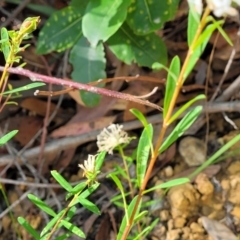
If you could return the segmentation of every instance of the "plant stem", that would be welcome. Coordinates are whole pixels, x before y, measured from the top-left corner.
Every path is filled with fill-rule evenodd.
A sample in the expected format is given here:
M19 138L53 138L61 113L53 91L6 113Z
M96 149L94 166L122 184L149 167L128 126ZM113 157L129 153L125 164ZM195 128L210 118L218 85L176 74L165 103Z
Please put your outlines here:
M207 8L206 8L195 36L192 43L189 48L187 55L178 78L171 102L170 101L169 109L167 113L165 118L163 120L163 124L157 143L155 147L154 152L150 160L150 162L142 184L138 194L137 200L129 220L129 224L126 227L123 234L122 239L122 240L126 240L132 226L136 212L144 191L150 178L153 167L159 154L159 151L160 147L163 142L164 136L169 125L169 121L173 112L176 102L178 96L185 79L184 80L184 75L190 59L194 51L195 47L195 45L202 31L206 24L206 19L210 12L211 11Z

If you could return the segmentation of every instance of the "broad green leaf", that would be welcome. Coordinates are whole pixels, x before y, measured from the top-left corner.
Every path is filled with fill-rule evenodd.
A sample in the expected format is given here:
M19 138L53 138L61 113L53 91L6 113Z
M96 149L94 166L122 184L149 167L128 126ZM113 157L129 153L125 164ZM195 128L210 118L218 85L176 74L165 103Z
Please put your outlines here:
M31 235L35 240L39 240L40 238L39 234L38 233L23 217L18 217L18 221L20 225L21 225L26 229L29 234L31 234Z
M82 9L74 8L76 7L69 6L58 11L54 12L44 25L44 26L40 32L38 40L37 49L37 54L45 54L53 51L57 51L59 52L69 48L73 46L76 41L82 36L82 29L81 25L82 17L84 13L85 7L87 0L81 0L82 4Z
M72 192L73 188L72 187L64 177L55 170L51 171L51 174L58 183L68 192Z
M42 82L34 82L36 83L31 83L22 87L17 88L3 92L4 93L0 93L0 95L4 95L16 93L23 91L25 91L30 89L35 88L42 86L43 86L46 84Z
M189 178L178 178L180 179L169 180L168 182L162 183L151 188L144 191L144 195L145 194L152 191L159 189L169 188L172 187L183 184L188 183L190 181Z
M106 78L105 67L106 69L106 62L103 45L100 43L95 47L91 47L89 43L86 38L82 36L74 46L71 50L69 60L73 67L73 71L71 74L72 79L78 82L85 83L89 83L96 80ZM80 91L83 102L89 107L95 106L99 103L100 99L100 95L92 93L85 91Z
M131 216L133 212L133 210L135 206L137 199L138 196L135 196L129 205L127 211L127 215L126 213L121 223L119 231L117 236L117 240L121 240L122 238L123 233L128 223L127 218L127 216ZM141 205L141 200L140 203L139 203L137 211L136 210L135 216L138 215Z
M171 133L165 140L158 151L162 153L164 151L182 135L193 123L197 118L201 112L202 110L202 106L198 106L188 112L184 117L177 125Z
M194 7L190 5L190 7L188 17L188 27L187 31L188 41L188 46L190 46L192 44L193 40L196 35L196 33L200 24L200 16L197 12Z
M2 39L1 47L2 53L3 51L5 61L8 63L10 62L10 59L8 59L10 52L10 46L9 37L7 29L3 27L2 29L1 27L1 41Z
M48 214L53 217L57 215L56 214L52 208L50 207L44 202L40 199L34 195L32 194L28 194L28 197L35 205Z
M2 137L0 139L0 146L1 146L5 144L18 133L18 130L14 130L6 134Z
M126 18L127 14L127 10L132 0L90 0L83 18L82 24L82 28L84 36L88 39L92 46L96 47L99 41L105 41L117 31L122 24Z
M172 100L173 94L176 87L176 79L172 77L172 74L168 74L166 85L165 95L164 100L163 114L164 118L165 118L169 109L169 106ZM172 61L169 70L177 77L178 77L180 73L180 60L178 56L175 56Z
M240 134L236 136L228 142L222 147L214 154L205 162L199 167L191 174L189 176L190 180L192 178L202 171L207 167L215 162L218 158L222 157L223 154L230 148L239 141L240 141Z
M171 20L174 16L175 18L176 11L178 7L179 0L164 1L152 0L139 0L135 1L132 1L130 6L128 10L127 22L134 32L139 35L143 35L148 34L161 28L162 28L165 22Z
M151 33L147 35L143 36L139 36L133 33L133 32L127 24L123 24L121 27L107 42L109 46L112 51L119 59L128 64L129 64L133 61L137 63L141 66L145 66L151 68L154 62L158 62L164 65L167 63L167 54L166 47L163 41L155 33Z
M170 124L175 120L186 110L194 103L199 100L205 99L207 97L203 94L201 94L197 96L186 103L182 106L181 106L179 110L175 113L174 114L170 119L168 123L169 124Z
M79 228L71 223L64 220L61 220L61 222L65 228L66 228L73 233L79 237L80 237L85 239L86 237L83 231Z
M146 172L150 149L152 148L152 147L153 128L151 124L148 124L143 130L143 131L139 140L138 146L137 149L137 181L138 187L140 187L144 178Z
M79 197L78 200L81 205L85 208L94 213L100 215L101 213L97 206L93 203L87 199Z
M142 124L145 128L148 124L148 123L145 116L137 109L133 108L134 109L130 109L130 112L135 115Z

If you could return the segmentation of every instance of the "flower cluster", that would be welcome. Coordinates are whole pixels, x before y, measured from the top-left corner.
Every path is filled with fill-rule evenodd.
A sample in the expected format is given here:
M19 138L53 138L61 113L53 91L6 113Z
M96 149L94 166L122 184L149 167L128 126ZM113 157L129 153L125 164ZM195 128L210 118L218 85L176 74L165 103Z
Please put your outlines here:
M211 11L213 11L213 14L217 17L221 17L227 15L233 16L237 16L238 15L238 11L234 8L232 7L232 3L235 3L236 5L240 5L240 0L206 0L208 6ZM189 5L193 6L197 13L198 12L200 15L202 12L203 4L202 0L188 0Z
M99 151L99 152L103 151L107 151L109 154L113 154L113 149L121 144L128 143L130 140L127 133L121 129L124 127L121 125L116 124L112 124L108 127L103 129L103 130L97 137L97 143Z

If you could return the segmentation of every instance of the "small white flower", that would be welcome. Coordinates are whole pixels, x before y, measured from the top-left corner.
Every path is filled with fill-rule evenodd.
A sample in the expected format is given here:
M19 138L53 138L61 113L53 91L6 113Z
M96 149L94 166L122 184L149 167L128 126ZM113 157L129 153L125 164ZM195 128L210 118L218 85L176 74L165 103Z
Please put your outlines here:
M216 17L220 17L225 15L236 16L238 13L236 9L231 6L232 2L234 2L239 5L240 5L240 1L238 0L207 0L208 7L211 9Z
M79 164L78 166L84 171L83 176L87 176L87 178L89 174L93 174L95 171L95 156L93 155L88 155L88 159L86 160L84 160L84 164Z
M128 136L127 132L126 132L122 130L123 126L121 125L116 124L112 124L108 127L103 129L103 130L97 137L98 152L105 151L106 151L110 154L112 154L114 148L121 144L128 143L130 139Z

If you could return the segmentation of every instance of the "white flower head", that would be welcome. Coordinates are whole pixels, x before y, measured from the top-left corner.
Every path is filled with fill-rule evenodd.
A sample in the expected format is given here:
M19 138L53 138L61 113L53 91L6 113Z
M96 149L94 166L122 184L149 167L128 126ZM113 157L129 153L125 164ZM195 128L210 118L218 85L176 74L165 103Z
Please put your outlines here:
M121 125L116 124L112 124L108 127L103 129L103 130L97 137L97 143L99 151L99 152L103 151L107 151L109 154L113 154L113 149L116 147L121 144L127 143L131 140L130 139L128 136L127 132L126 132L122 130L123 126Z
M207 0L208 7L211 9L216 17L221 17L226 15L235 16L238 14L237 10L231 6L232 2L234 2L239 5L240 5L240 1L238 0Z
M88 159L86 160L84 160L84 164L79 164L78 166L84 171L83 176L87 176L87 178L89 174L93 174L95 171L95 156L93 155L88 155Z

